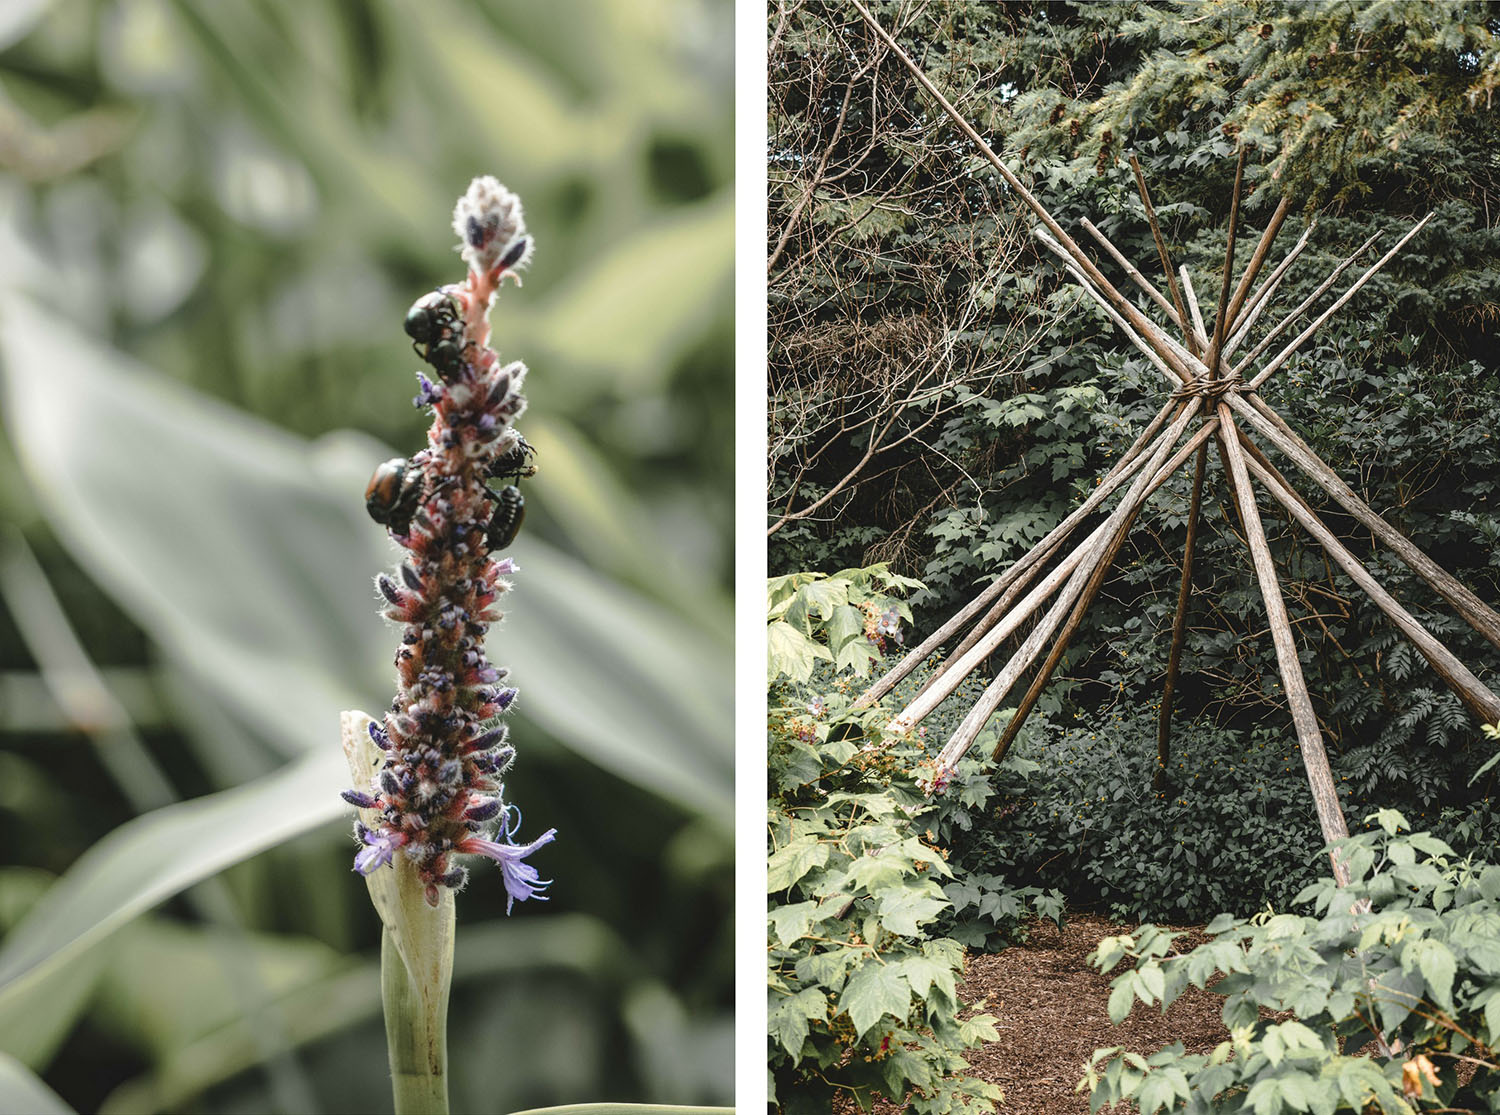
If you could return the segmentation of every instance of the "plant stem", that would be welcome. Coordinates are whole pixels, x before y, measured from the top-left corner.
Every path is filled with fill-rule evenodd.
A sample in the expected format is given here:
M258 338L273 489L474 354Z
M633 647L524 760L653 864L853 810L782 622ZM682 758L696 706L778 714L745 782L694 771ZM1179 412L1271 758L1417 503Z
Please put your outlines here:
M420 989L414 986L389 927L382 932L382 992L395 1111L397 1115L448 1115L446 1026L447 986L441 988L441 1001L436 1011L426 1010Z
M426 905L425 886L414 863L405 855L397 855L388 870L373 871L365 880L382 924L382 995L396 1115L448 1115L446 1019L451 983L457 910L452 889L442 888L436 908ZM364 785L381 759L368 731L371 720L365 713L344 712L340 721L343 746L355 785ZM372 810L359 811L368 825L375 818Z

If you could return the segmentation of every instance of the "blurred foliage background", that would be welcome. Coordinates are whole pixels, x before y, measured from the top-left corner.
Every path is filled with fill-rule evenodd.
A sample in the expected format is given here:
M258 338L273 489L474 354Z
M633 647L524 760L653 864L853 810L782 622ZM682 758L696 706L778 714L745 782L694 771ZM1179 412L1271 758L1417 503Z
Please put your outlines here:
M539 248L524 289L508 288L493 314L497 349L531 365L523 432L539 449L512 608L491 649L522 689L515 731L523 758L507 784L535 830L556 825L561 837L537 863L557 885L506 920L498 877L482 871L462 898L451 1031L454 1110L487 1111L597 1099L726 1103L731 1093L731 551L732 7L707 0L537 4L478 2L28 0L0 6L0 833L0 1107L9 1110L388 1111L377 971L378 924L352 862L336 714L343 708L383 709L393 689L394 632L378 618L371 580L393 554L361 503L374 464L422 445L425 418L410 406L418 364L400 327L406 307L428 288L463 277L448 224L452 203L474 174L491 172L522 195Z

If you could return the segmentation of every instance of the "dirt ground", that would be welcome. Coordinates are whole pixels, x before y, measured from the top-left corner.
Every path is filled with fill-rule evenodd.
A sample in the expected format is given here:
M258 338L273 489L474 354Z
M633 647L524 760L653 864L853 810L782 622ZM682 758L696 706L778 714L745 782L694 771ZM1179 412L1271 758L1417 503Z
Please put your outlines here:
M1117 1045L1147 1055L1172 1042L1181 1040L1189 1052L1207 1052L1228 1036L1219 1017L1223 999L1190 987L1166 1015L1139 1004L1122 1025L1111 1025L1106 1008L1110 978L1095 971L1085 959L1099 939L1134 929L1090 914L1070 914L1061 932L1051 922L1036 925L1028 942L993 955L971 955L960 995L968 1001L986 998L985 1011L998 1017L999 1041L967 1052L974 1075L1001 1086L1006 1094L1002 1112L1012 1115L1088 1115L1087 1095L1073 1090L1093 1049ZM1191 938L1179 938L1177 948L1188 948L1204 939L1195 932Z

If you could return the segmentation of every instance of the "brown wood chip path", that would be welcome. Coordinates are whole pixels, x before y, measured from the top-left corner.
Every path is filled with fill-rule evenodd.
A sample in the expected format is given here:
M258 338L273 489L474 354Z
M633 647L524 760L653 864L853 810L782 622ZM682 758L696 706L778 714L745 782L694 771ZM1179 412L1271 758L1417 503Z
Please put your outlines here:
M1120 1026L1111 1025L1107 1011L1110 978L1091 967L1085 958L1101 938L1130 932L1135 926L1115 923L1096 915L1071 914L1060 932L1050 921L1034 927L1029 942L992 955L971 955L960 994L965 1001L987 1000L985 1011L998 1017L999 1041L968 1052L973 1074L1001 1086L1007 1095L1000 1110L1010 1115L1088 1115L1087 1095L1073 1090L1095 1048L1120 1045L1146 1056L1174 1041L1182 1041L1189 1052L1208 1052L1228 1036L1220 1017L1222 998L1190 988L1165 1016L1140 1004ZM1177 949L1186 949L1206 939L1196 932L1190 937L1178 937Z

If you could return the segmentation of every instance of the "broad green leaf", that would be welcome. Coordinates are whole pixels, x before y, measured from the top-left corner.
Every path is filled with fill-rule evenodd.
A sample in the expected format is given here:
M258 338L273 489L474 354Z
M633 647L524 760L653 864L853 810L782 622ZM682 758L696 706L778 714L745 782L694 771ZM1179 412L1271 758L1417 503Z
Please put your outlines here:
M1280 1108L1280 1080L1276 1078L1258 1080L1247 1095L1247 1101L1252 1107L1256 1115L1274 1115Z
M74 1109L22 1064L7 1054L0 1053L0 1111L29 1115L74 1115Z
M850 670L857 676L863 678L869 675L870 664L880 659L879 653L873 645L862 639L847 641L839 650L835 658L835 669L839 671Z
M786 890L815 868L825 865L830 855L829 846L814 835L807 835L797 839L770 856L767 865L767 893L774 893Z
M1130 1012L1135 1000L1135 984L1134 973L1126 973L1115 981L1107 1002L1107 1010L1111 1022L1119 1024Z
M1136 1102L1141 1115L1151 1115L1160 1108L1170 1108L1176 1094L1171 1081L1164 1073L1152 1072L1146 1076L1136 1096Z
M261 933L222 925L184 924L147 914L122 930L113 940L112 963L102 980L91 1019L127 1046L149 1053L152 1063L162 1064L181 1050L221 1030L255 1020L256 1009L284 999L306 986L327 985L356 967L373 977L373 973L326 944L307 937Z
M847 603L834 608L827 622L826 634L829 647L837 654L850 640L862 638L864 633L864 614L858 609Z
M316 446L164 381L17 297L6 298L0 342L9 428L28 476L60 536L100 584L113 593L166 650L287 756L325 747L342 708L384 706L389 699L393 630L378 616L370 579L393 562L394 550L363 514L362 486L373 464L391 451L346 437ZM732 771L730 667L726 648L535 539L522 537L515 550L520 570L516 603L494 635L496 661L511 665L522 692L520 711L605 768L714 817L727 815ZM121 483L120 462L129 462L129 483Z
M48 11L52 6L52 0L14 0L0 8L0 49L6 49L26 36Z
M458 937L454 968L455 983L489 980L498 975L535 974L550 969L574 972L583 977L608 983L636 970L640 962L606 924L585 915L566 914L465 925ZM101 1115L189 1109L195 1096L263 1061L265 1044L253 1030L255 1017L241 1014L228 1024L174 1049L148 1073L117 1088L100 1107ZM270 1006L277 1024L292 1046L303 1046L381 1016L380 975L376 961L362 961L353 967L331 972L327 977L291 987Z
M1280 1079L1280 1091L1283 1102L1296 1110L1307 1111L1312 1107L1311 1093L1318 1088L1308 1077L1300 1073L1292 1073Z
M918 997L926 998L933 989L953 998L956 986L953 969L949 965L927 956L909 956L898 963L912 990Z
M44 1070L88 1003L102 972L112 959L112 949L101 948L56 971L53 978L31 984L7 1002L7 1009L0 1011L0 1051L36 1070ZM55 881L48 873L28 868L12 867L0 871L0 906L5 912L5 931L21 920Z
M731 627L732 611L719 603L719 594L708 573L692 561L701 547L690 538L678 538L684 527L674 523L674 546L647 545L654 530L650 510L613 470L601 452L573 425L532 408L525 417L526 435L537 451L537 461L545 463L530 484L537 504L563 529L569 541L590 567L645 590L666 582L673 587L667 603L677 608L680 613L709 627Z
M789 905L776 907L770 911L768 917L778 945L785 948L806 934L817 916L820 903L812 900Z
M140 914L202 879L349 811L337 794L348 783L344 760L335 748L294 761L270 776L236 788L156 810L124 824L92 846L49 890L0 947L0 1013L11 1011L21 995Z
M1279 1065L1285 1053L1284 1043L1278 1030L1273 1028L1268 1030L1261 1042L1261 1051L1273 1068Z
M823 992L815 988L807 988L794 995L779 995L772 992L768 1007L768 1033L771 1038L780 1042L795 1061L799 1059L809 1031L809 1021L825 1019L827 1012L827 998Z
M866 961L849 979L840 996L839 1005L849 1016L855 1027L856 1033L860 1037L888 1013L899 1020L905 1020L910 1008L911 991L905 975L897 966Z
M828 650L786 621L776 621L767 626L768 679L773 680L784 674L795 681L806 681L811 677L816 659L830 657Z
M849 596L849 582L836 576L811 582L804 587L799 594L808 615L827 622L832 619L837 608L847 603Z
M1165 976L1161 968L1154 964L1147 964L1140 969L1138 974L1141 984L1154 999L1159 1000L1163 998L1165 990Z
M920 926L930 921L949 905L934 883L926 880L926 885L918 884L886 889L880 892L877 911L882 922L889 931L902 935L915 936L920 932Z
M1413 942L1410 947L1417 952L1416 963L1426 984L1432 1000L1445 1010L1453 1011L1452 990L1457 968L1455 957L1450 949L1440 941L1427 938Z

